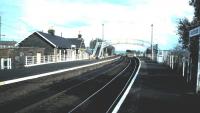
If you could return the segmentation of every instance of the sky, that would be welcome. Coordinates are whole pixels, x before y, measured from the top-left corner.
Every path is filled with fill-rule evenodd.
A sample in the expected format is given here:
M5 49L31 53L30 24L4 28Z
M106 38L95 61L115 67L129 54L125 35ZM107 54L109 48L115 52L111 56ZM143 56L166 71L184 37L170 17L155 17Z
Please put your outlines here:
M133 43L137 43L137 40L151 41L151 24L153 24L153 43L158 44L159 48L163 50L172 49L176 46L178 42L177 27L177 21L181 18L185 17L192 21L193 15L193 7L189 6L189 0L1 0L0 3L1 28L2 40L14 40L18 42L23 40L36 31L40 31L47 32L51 28L55 29L55 34L59 36L62 34L63 37L70 38L77 37L79 32L81 33L84 39L87 47L90 41L96 38L102 38L102 31L104 31L104 39L112 43L129 43L128 45L121 44L115 46L117 50L132 49L143 49L146 47L134 46L130 44ZM104 27L101 25L104 24Z

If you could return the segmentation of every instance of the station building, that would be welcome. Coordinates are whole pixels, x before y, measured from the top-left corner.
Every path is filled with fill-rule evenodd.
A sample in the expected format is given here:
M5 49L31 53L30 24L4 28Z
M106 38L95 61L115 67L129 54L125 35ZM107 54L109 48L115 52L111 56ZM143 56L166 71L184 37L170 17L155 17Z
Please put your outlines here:
M81 34L80 35L79 33L77 38L65 38L61 36L57 36L55 35L55 31L52 29L51 29L47 31L49 32L47 33L41 32L39 31L35 32L19 43L19 47L35 47L44 48L44 54L47 55L68 54L66 53L73 52L70 50L76 50L77 55L79 53L81 49L85 49L85 44Z

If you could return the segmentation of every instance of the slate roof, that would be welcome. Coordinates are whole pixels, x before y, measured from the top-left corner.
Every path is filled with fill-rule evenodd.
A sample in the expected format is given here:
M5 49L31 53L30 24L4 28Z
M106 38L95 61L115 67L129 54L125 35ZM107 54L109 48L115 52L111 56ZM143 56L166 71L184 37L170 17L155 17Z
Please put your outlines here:
M53 35L46 33L40 32L36 32L39 36L48 42L55 47L58 48L68 49L71 48L71 45L76 45L76 48L85 48L84 40L81 38L64 38L59 36Z
M11 46L12 45L13 46L18 42L14 41L0 41L0 45L4 45Z

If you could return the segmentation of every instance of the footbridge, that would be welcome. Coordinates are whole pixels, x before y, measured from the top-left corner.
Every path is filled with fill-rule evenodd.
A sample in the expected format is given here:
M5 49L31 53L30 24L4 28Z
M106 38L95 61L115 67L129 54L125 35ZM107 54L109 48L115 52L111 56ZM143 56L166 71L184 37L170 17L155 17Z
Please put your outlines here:
M132 45L139 46L145 48L147 48L151 46L151 43L150 42L138 39L131 39L133 40L125 41L111 42L105 41L97 42L93 51L92 56L93 57L97 58L101 58L105 56L106 52L107 51L104 51L105 48L109 46L112 46L122 44Z

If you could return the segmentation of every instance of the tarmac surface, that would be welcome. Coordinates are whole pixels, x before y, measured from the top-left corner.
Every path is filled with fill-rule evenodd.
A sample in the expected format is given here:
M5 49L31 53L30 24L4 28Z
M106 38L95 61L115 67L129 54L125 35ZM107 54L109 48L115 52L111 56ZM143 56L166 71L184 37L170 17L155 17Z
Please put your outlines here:
M127 97L121 107L118 113L200 113L200 101L200 96L194 93L186 82L182 76L177 74L167 66L163 64L159 64L146 59L141 59L142 64L138 76L129 93Z
M80 69L81 70L74 70L56 74L49 76L33 79L21 82L0 86L0 113L32 113L32 111L35 113L62 113L68 111L65 109L69 109L76 105L76 104L72 102L80 102L89 95L100 88L108 81L123 69L121 67L122 63L126 67L126 63L122 62L126 59L121 58L120 59L113 61L92 66ZM41 66L37 66L38 70L35 71L41 71ZM51 68L56 67L60 64L55 64ZM105 72L110 76L105 78ZM61 64L64 66L71 63L64 64ZM102 60L97 60L94 62L101 61ZM110 79L108 78L112 75ZM98 80L101 78L101 81ZM78 62L73 62L76 63Z
M97 60L96 59L90 60L71 61L67 62L62 62L47 64L35 66L29 67L18 68L9 70L0 70L0 82L3 81L19 78L24 77L30 76L38 74L47 73L45 72L50 72L63 69L67 69L73 67L89 64L94 63L105 60L113 58L114 57L109 57L111 58L108 58Z

